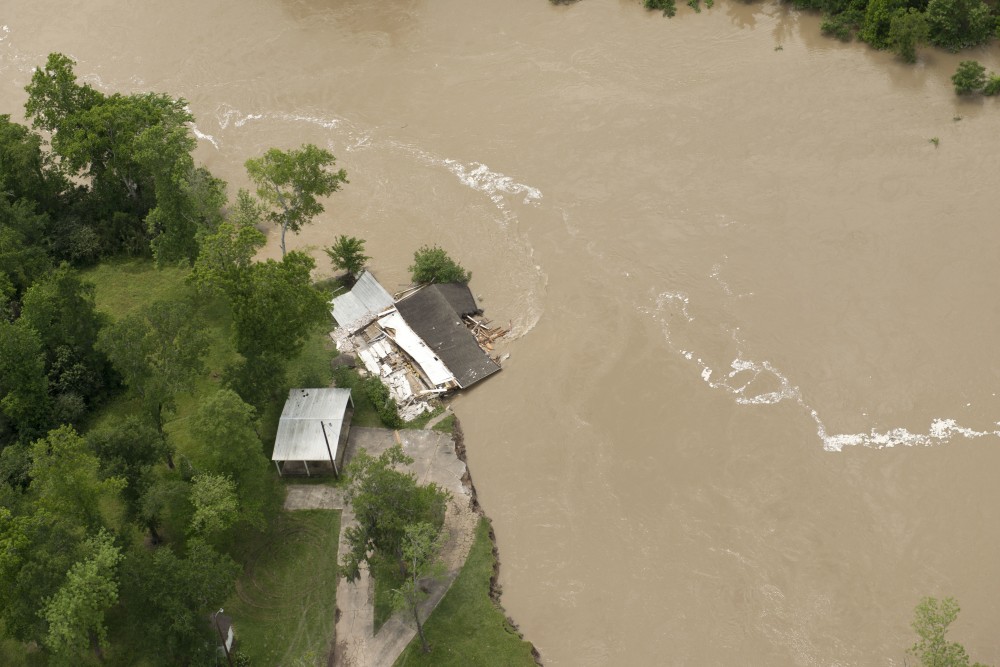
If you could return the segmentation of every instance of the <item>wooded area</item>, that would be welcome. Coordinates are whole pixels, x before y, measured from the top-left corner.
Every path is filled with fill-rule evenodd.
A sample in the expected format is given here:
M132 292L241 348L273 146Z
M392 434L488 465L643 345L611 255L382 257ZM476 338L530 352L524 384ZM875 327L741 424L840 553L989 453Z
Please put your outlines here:
M186 101L155 93L107 95L77 81L70 58L53 53L27 86L26 116L31 128L0 115L0 651L30 664L215 664L217 641L208 619L232 593L245 556L244 543L266 532L281 503L266 455L276 415L303 350L329 320L328 296L311 283L312 257L288 251L281 261L253 259L265 236L256 228L269 221L294 231L324 209L314 198L333 192L346 177L332 170L333 155L309 145L289 152L274 150L247 167L259 182L296 189L303 196L289 207L241 191L230 205L224 183L196 164ZM296 381L329 383L329 354L319 363L323 378L295 377Z

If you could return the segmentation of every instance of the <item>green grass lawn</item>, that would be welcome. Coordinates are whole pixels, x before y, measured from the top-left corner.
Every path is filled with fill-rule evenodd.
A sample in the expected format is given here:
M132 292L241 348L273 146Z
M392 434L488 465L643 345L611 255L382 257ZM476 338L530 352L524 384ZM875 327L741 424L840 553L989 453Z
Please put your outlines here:
M489 596L489 587L495 561L493 556L488 521L481 519L477 528L476 538L465 565L446 595L425 624L425 632L432 649L430 654L422 654L419 636L415 638L395 662L396 667L441 666L514 667L521 665L528 667L535 665L530 644L522 640L508 623L504 615Z
M233 617L238 650L250 657L253 665L285 665L306 666L326 664L335 622L338 546L341 512L331 510L302 510L280 513L266 534L248 544L247 565L237 584L237 592L226 604L225 613Z

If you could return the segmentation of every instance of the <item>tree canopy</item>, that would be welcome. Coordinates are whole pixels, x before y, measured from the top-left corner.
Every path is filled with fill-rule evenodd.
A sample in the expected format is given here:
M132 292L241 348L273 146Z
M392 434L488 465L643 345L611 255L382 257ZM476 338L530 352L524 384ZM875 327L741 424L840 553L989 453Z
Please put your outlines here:
M256 187L256 192L262 204L266 219L280 228L282 256L286 254L285 236L287 231L295 233L325 210L318 198L327 196L339 190L342 184L348 183L345 169L333 171L336 159L330 152L311 144L304 144L300 148L285 151L275 148L268 150L262 157L248 159L245 164L249 177Z

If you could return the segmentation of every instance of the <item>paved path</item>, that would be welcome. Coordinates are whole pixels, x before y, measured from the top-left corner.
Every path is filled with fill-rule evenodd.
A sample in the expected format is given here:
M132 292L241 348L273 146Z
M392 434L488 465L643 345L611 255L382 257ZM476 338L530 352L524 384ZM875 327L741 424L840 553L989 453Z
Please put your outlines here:
M441 600L462 567L471 548L479 518L472 507L471 494L462 481L467 467L455 454L451 435L427 430L411 430L395 431L356 427L351 430L346 456L347 461L361 448L376 456L398 442L414 461L410 468L421 485L434 482L451 493L446 512L444 530L450 535L441 553L447 574L440 579L428 582L430 594L420 607L421 618L426 618ZM417 633L412 618L397 612L374 634L374 584L365 566L354 584L340 578L337 591L338 616L333 664L354 667L381 667L392 664ZM344 502L343 490L321 485L289 485L285 504L285 509L343 509L339 553L346 553L345 528L354 523L354 515Z

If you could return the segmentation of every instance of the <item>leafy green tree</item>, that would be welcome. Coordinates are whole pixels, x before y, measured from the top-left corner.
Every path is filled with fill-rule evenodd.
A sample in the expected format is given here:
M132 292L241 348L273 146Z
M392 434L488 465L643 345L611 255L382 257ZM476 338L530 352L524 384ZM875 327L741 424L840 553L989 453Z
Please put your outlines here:
M201 474L192 478L191 501L195 509L191 525L191 531L206 538L223 533L236 522L239 516L239 506L235 482L227 475Z
M346 271L351 278L357 278L364 269L365 265L371 258L364 254L365 240L340 234L335 240L333 244L325 250L335 268Z
M193 261L197 252L196 238L199 228L218 222L218 207L224 199L221 181L207 177L207 171L195 169L191 155L195 142L189 126L193 119L184 100L154 93L106 96L89 86L77 84L73 61L62 54L51 54L44 69L36 70L28 87L27 113L36 127L50 132L52 149L60 158L60 167L88 185L92 218L105 221L99 228L102 247L111 252L153 253L158 262Z
M36 441L32 446L32 459L30 492L36 511L44 512L74 526L97 528L116 524L113 504L127 482L121 477L105 477L100 474L100 461L90 450L83 438L69 425L50 431L46 438Z
M198 447L193 459L199 469L217 476L230 476L235 485L235 491L239 504L240 520L258 529L265 525L265 512L273 492L273 482L268 471L269 463L263 453L262 444L256 432L256 417L254 408L244 402L234 391L223 389L205 399L192 419L190 432Z
M995 25L995 21L988 6L980 0L929 0L926 11L929 29L929 42L953 52L987 43L992 36Z
M0 115L0 196L5 195L10 203L23 199L38 203L43 211L50 213L58 208L58 197L67 188L67 182L60 172L48 168L46 156L41 149L42 141L40 137L24 126L10 121L10 115Z
M258 207L245 190L240 190L231 221L220 223L214 232L203 237L199 254L189 279L201 289L215 290L228 297L236 294L249 271L257 251L266 243L266 237L254 225L254 219L259 217Z
M902 58L905 62L912 63L916 62L916 47L926 42L929 36L928 25L925 15L915 7L897 9L892 17L887 40L890 48Z
M413 460L404 454L401 447L395 446L374 458L362 449L347 467L350 484L346 496L355 513L357 525L346 528L345 537L349 548L342 560L343 575L351 582L359 576L361 563L369 563L372 557L391 559L399 564L401 572L405 572L403 545L407 526L423 522L438 526L442 525L448 492L434 484L419 486L413 473L400 471L397 467L411 464Z
M424 653L430 653L430 646L424 633L422 620L419 611L419 604L429 596L421 586L421 581L429 577L441 577L444 573L444 567L439 558L446 535L429 523L421 522L405 527L402 542L402 558L406 565L406 576L400 588L392 590L391 602L393 609L404 611L412 615L416 625Z
M924 597L916 607L912 627L920 638L908 651L920 661L922 667L969 667L969 657L964 647L959 643L947 641L946 636L949 627L956 619L960 609L956 599L949 597L941 600L931 597ZM972 667L986 667L979 663L975 663Z
M892 19L900 8L905 9L906 5L905 0L869 0L859 35L860 39L868 43L873 47L879 49L885 49L891 46L890 32Z
M106 357L94 348L99 332L107 320L96 311L94 284L82 281L74 270L65 264L37 281L25 292L19 324L31 328L39 333L46 357L46 367L51 387L57 394L78 396L83 401L95 402L105 383L110 368ZM75 421L71 417L62 421Z
M14 438L19 438L24 442L40 434L48 423L50 405L43 347L39 335L31 328L0 321L0 435L6 430L8 442Z
M975 60L961 61L952 79L957 94L961 95L974 93L983 89L987 81L985 67Z
M173 408L178 394L192 390L195 379L203 372L205 355L208 349L208 339L190 304L182 301L155 302L138 312L127 316L102 331L97 345L104 351L128 387L141 397L159 433L163 433L164 410ZM168 465L173 466L168 453Z
M149 517L144 511L145 499L155 481L154 470L157 463L168 458L171 450L164 436L149 421L133 415L102 429L91 431L87 436L88 447L96 454L100 462L101 475L105 478L116 477L124 479L127 483L121 497L125 503L127 519L141 523L149 529L155 541L160 541L156 529L155 514Z
M274 148L267 151L262 157L249 159L245 164L249 176L256 186L257 195L265 206L266 218L281 229L281 241L282 257L286 254L285 233L290 230L296 233L316 216L323 212L325 206L317 200L339 190L341 185L348 182L345 170L332 171L336 158L330 153L311 144L304 144L301 148L284 151Z
M664 16L671 17L675 16L676 12L676 5L675 0L644 0L644 7L649 10L662 10Z
M430 247L423 246L414 252L414 264L409 267L411 274L412 281L417 284L434 283L468 283L471 278L471 274L449 257L445 250L437 246Z
M1000 93L1000 75L998 75L991 73L982 91L985 96L994 96Z
M140 550L128 554L122 573L123 603L128 609L141 610L130 614L129 621L137 630L136 636L143 638L141 649L150 658L151 664L190 665L215 665L215 641L207 620L211 611L216 611L235 590L235 583L241 567L230 558L217 552L201 539L189 539L184 557L179 557L167 546L152 551Z
M0 276L5 276L6 291L9 299L19 300L24 291L39 277L45 274L51 267L51 261L48 255L43 235L48 223L48 216L36 214L32 203L24 199L12 204L4 197L0 197Z
M52 651L55 664L78 665L82 654L90 647L100 659L107 647L107 632L104 620L106 613L118 600L117 566L122 557L111 536L104 530L86 542L84 547L85 559L72 566L67 575L66 581L54 595L46 601L43 613L49 627L45 642L46 647Z

